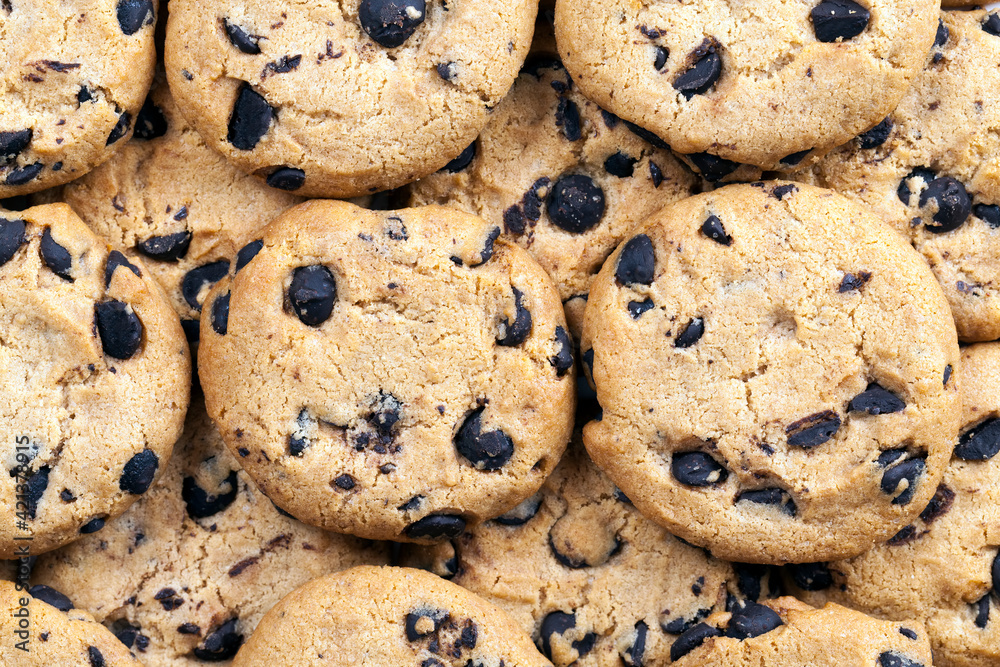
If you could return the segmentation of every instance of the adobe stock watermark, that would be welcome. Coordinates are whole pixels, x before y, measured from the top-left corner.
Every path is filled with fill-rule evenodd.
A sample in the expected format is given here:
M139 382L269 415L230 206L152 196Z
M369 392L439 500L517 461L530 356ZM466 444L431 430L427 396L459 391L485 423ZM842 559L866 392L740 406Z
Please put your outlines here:
M13 612L14 624L13 637L15 648L25 652L30 652L31 628L29 584L32 533L29 522L33 518L34 510L29 481L31 476L30 464L32 447L28 436L18 436L15 442L16 460L17 464L13 472L15 480L15 514L17 534L13 537L17 544L14 555L18 565L15 581L15 590L20 594Z

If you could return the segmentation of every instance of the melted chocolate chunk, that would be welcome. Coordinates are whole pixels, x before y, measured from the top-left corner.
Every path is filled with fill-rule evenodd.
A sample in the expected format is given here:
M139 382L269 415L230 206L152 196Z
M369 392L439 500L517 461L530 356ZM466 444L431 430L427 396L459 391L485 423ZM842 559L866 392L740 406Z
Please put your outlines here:
M576 141L580 139L582 135L581 121L578 106L571 100L564 97L560 97L557 107L555 118L556 125L562 128L563 136L570 141Z
M162 110L154 104L151 96L148 96L145 101L137 117L134 131L133 138L143 140L149 140L164 136L168 130L168 122Z
M974 621L975 626L984 630L987 626L989 621L991 605L991 594L988 593L971 606L976 615Z
M235 267L235 273L237 273L249 263L260 251L263 247L263 242L261 238L248 243L237 252L237 259Z
M225 17L223 20L223 26L227 36L231 44L245 54L261 54L259 43L260 36L252 35L239 26L231 23Z
M736 607L732 612L726 632L726 636L742 640L762 635L782 625L783 621L777 613L769 607L747 600L745 603Z
M116 300L109 300L95 304L95 314L97 329L101 341L104 354L110 357L122 360L130 359L138 350L141 344L144 328L138 315L131 310L127 304Z
M151 237L139 243L136 247L141 253L155 260L167 262L176 262L185 257L189 249L192 236L190 231L186 230L172 234Z
M795 516L796 512L796 507L793 500L787 492L779 488L769 488L765 489L753 490L740 492L736 497L736 502L747 502L756 504L771 505L776 506L784 513L790 516Z
M702 487L716 485L725 482L728 476L728 470L705 452L693 451L674 454L671 463L671 473L681 483L689 486Z
M118 22L123 33L130 36L139 31L143 26L153 24L155 19L155 12L153 0L119 0L116 11Z
M42 258L47 267L55 274L68 281L73 282L73 279L70 273L72 268L72 258L68 250L56 242L51 235L51 228L46 227L43 233L40 244L40 249Z
M570 233L579 234L589 230L599 224L605 213L605 198L603 190L588 176L576 174L561 177L556 181L548 198L546 210L552 223Z
M361 0L358 11L360 23L367 34L377 43L386 48L394 48L403 44L416 30L425 19L426 7L425 0Z
M674 348L687 348L692 346L698 342L702 337L705 330L703 318L698 317L692 319L684 328L674 341Z
M895 496L891 504L902 505L909 503L912 499L917 487L917 481L924 472L926 467L925 461L921 458L914 458L905 460L887 469L883 474L881 482L881 489L886 495ZM905 481L907 486L897 494L899 486Z
M105 667L106 664L103 655L99 649L93 646L88 646L88 657L91 667Z
M125 464L119 482L119 488L123 491L135 495L144 494L152 483L159 465L158 455L153 451L147 448L136 454Z
M650 297L642 301L630 301L627 305L628 312L633 319L638 319L641 315L655 307L654 303Z
M485 408L480 408L468 416L457 432L454 440L457 451L475 467L480 470L495 471L503 467L514 454L514 444L510 437L503 431L499 429L482 432L482 414Z
M604 168L606 172L619 178L633 177L635 164L638 162L638 158L634 158L623 152L618 151L605 159Z
M623 247L618 257L615 272L616 279L619 284L629 286L639 284L649 285L653 282L655 267L655 252L650 237L644 234L640 234L631 238Z
M811 449L831 440L839 429L842 423L840 416L832 410L828 410L810 415L791 424L786 427L787 441L789 446Z
M1000 36L1000 13L996 12L991 12L985 19L981 25L983 30L988 33L996 36Z
M905 409L906 405L897 395L875 383L870 383L864 392L860 393L851 400L848 407L849 411L864 411L871 415L881 415L899 412Z
M440 540L456 538L464 532L466 525L466 520L459 515L443 514L432 514L406 527L405 533L409 538L420 539Z
M734 172L739 168L740 164L708 153L693 153L686 156L702 176L710 182L716 182Z
M280 74L291 72L297 68L301 62L302 57L300 53L295 55L285 55L275 61L269 62L265 65L265 73Z
M539 647L544 655L550 659L552 658L551 639L553 635L562 635L576 626L576 620L575 613L568 613L560 611L556 611L548 614L542 621L539 634ZM578 657L582 657L591 651L596 641L596 635L588 632L582 639L572 642L571 647L577 651Z
M238 489L237 471L231 471L219 488L228 487L228 491L211 493L200 487L194 477L188 476L184 478L182 488L182 498L185 503L188 515L194 519L206 518L226 509L236 500Z
M654 46L654 67L657 71L661 71L665 65L669 56L669 50L660 46Z
M128 132L131 126L131 115L127 112L123 112L119 117L118 121L109 134L106 141L106 145L112 145L124 137Z
M238 630L238 619L230 619L212 631L206 638L204 642L193 650L194 657L207 662L217 662L229 660L235 657L245 638Z
M902 203L907 206L911 206L915 204L912 200L913 193L910 188L912 179L918 179L923 182L917 194L929 185L935 179L935 172L925 167L917 167L901 180L900 184L897 189L897 196Z
M5 180L6 185L17 186L23 185L35 179L40 174L44 167L41 161L10 171Z
M501 229L497 227L492 228L485 241L483 249L480 253L478 261L468 263L469 268L475 268L487 262L493 255L495 242L501 233ZM456 258L452 257L453 262Z
M519 345L525 341L531 332L532 326L532 317L530 311L522 305L522 292L512 286L512 291L514 296L516 313L514 322L512 325L506 317L503 321L501 327L502 336L497 338L497 344L511 347Z
M833 583L833 578L832 573L826 563L805 563L801 564L793 564L787 566L796 585L803 590L810 591L816 591L828 589Z
M289 298L293 308L300 321L309 326L318 326L324 322L331 316L337 293L336 282L332 272L325 266L316 264L295 269L289 290Z
M935 233L943 233L955 230L967 220L971 214L971 201L964 186L954 178L948 177L939 177L932 180L921 193L919 199L919 204L921 208L929 205L931 201L935 202L938 210L933 214L931 223L925 222L925 228L929 231Z
M924 667L922 664L907 657L895 651L885 651L880 654L878 658L878 663L879 667Z
M567 331L561 326L557 326L555 330L555 339L556 352L554 356L549 359L550 364L556 369L557 377L562 377L572 368L574 360L573 353L573 343Z
M707 639L711 637L717 637L723 634L719 629L704 623L699 623L689 628L675 640L670 649L670 657L671 661L676 661L699 646Z
M866 28L870 19L870 12L862 6L850 0L822 0L810 13L817 39L822 42L835 42L843 40L848 40L862 33Z
M24 220L17 219L13 220L0 218L0 267L10 261L26 240L26 224Z
M720 218L714 215L710 215L704 222L700 229L702 234L723 246L730 246L732 242L732 238L726 232Z
M986 223L993 229L1000 228L1000 205L976 204L973 208L973 215Z
M909 639L913 640L917 640L918 636L916 632L910 629L903 627L899 629L900 634L901 634Z
M25 484L26 488L26 506L27 513L30 519L35 519L37 514L37 507L48 486L50 469L48 466L41 466L35 473L28 477Z
M714 37L706 37L703 41L688 57L690 63L689 67L674 80L673 87L689 101L693 96L706 93L719 78L722 72L722 61L718 52L720 45Z
M28 588L28 593L35 599L40 600L54 607L60 611L65 612L74 609L74 605L68 597L53 588L43 585L35 585Z
M100 531L105 525L106 519L102 517L98 517L93 519L80 528L80 534L91 534Z
M244 83L240 89L229 121L227 139L235 148L242 150L252 150L268 131L275 116L275 112L262 95L255 91L248 83Z
M473 141L470 145L465 148L461 153L443 167L441 171L446 171L450 173L458 173L466 169L471 163L476 156L477 152L477 142Z
M141 277L141 272L138 267L130 263L122 252L114 250L109 253L105 269L104 278L106 290L110 285L115 271L120 267L124 267L131 271L138 277Z
M10 163L29 146L33 135L33 129L28 129L9 131L0 131L0 163Z
M954 456L964 460L972 460L981 461L990 459L1000 451L1000 418L992 417L980 423L960 436L959 441L954 450Z
M773 188L770 194L776 199L780 201L786 196L798 191L798 186L789 183Z
M183 278L181 286L181 292L185 300L194 310L201 311L202 306L199 302L202 292L227 276L229 269L229 261L224 259L191 269Z
M287 191L295 191L302 187L305 181L305 174L304 170L293 167L283 166L270 173L266 178L266 183L271 187Z
M437 609L421 608L408 613L405 619L405 631L406 637L409 642L414 642L422 638L438 632L444 622L450 618L450 614L447 610ZM422 622L425 619L431 623Z
M927 524L933 523L936 520L948 512L954 501L955 497L955 493L947 486L943 483L940 483L934 495L920 515L920 519Z
M631 644L621 652L621 658L626 667L643 667L648 629L648 625L643 621L638 621L635 625L635 636Z
M867 131L857 136L859 148L863 149L871 149L882 145L888 138L891 133L894 126L891 116L887 116L885 119Z

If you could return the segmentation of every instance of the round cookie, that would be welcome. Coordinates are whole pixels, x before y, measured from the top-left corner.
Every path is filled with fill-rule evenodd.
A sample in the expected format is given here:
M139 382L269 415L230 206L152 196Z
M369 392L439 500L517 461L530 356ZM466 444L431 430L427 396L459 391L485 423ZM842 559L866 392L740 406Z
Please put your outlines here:
M286 596L265 616L234 662L234 667L248 667L279 664L351 666L420 664L429 667L461 667L468 665L523 667L551 665L536 651L529 637L503 612L467 590L428 573L415 569L362 566L314 580Z
M731 186L683 200L656 213L610 257L592 287L585 317L582 359L591 369L604 417L585 426L584 442L595 461L645 514L683 538L729 560L779 563L819 560L817 554L856 555L895 533L926 506L943 474L958 427L960 396L955 375L959 354L953 324L942 292L921 257L867 210L831 191L781 181Z
M156 58L153 38L157 0L80 0L66 4L42 0L18 0L0 3L0 88L3 92L3 105L0 109L0 199L33 192L75 179L104 161L129 139L152 79Z
M589 285L606 258L632 227L665 204L692 194L699 180L657 138L603 110L581 94L558 59L549 26L539 20L531 55L507 97L500 104L486 127L461 158L411 186L411 205L435 203L453 206L474 213L503 228L505 236L527 249L551 276L563 300L574 336L578 339Z
M31 581L72 593L73 602L93 614L141 657L148 667L196 666L209 662L227 664L270 607L286 594L314 578L355 565L388 563L387 544L371 543L310 527L282 514L252 483L224 446L200 401L193 403L186 430L163 477L121 517L100 531L63 549L38 558Z
M0 557L11 558L42 553L100 529L107 520L117 516L145 492L164 467L181 432L189 398L191 368L188 347L178 320L158 285L139 260L108 249L63 203L30 208L16 214L0 213L0 369L0 459L9 475L0 475L0 502L11 509L0 522Z
M236 169L206 144L177 111L165 82L157 85L144 106L133 139L109 161L50 196L69 204L96 233L105 238L118 250L139 252L153 275L166 292L189 337L196 337L202 302L212 284L227 274L238 250L253 239L264 226L284 210L303 201L300 197L266 186Z
M814 182L871 206L877 214L907 237L932 267L951 305L960 340L971 342L1000 339L1000 108L992 102L1000 85L1000 12L972 11L942 11L937 40L927 65L898 106L880 125L830 154L812 170Z
M584 94L605 108L646 128L688 158L708 180L717 180L745 162L767 170L785 170L798 167L878 123L892 110L920 69L934 38L939 4L930 0L830 0L765 7L755 3L734 4L720 0L693 3L633 2L626 0L557 0L555 17L556 37L565 65Z
M73 608L66 598L59 593L42 587L31 587L30 592L8 581L0 581L0 631L5 639L0 644L0 663L11 666L26 667L142 667L142 663L110 632L85 612Z
M555 665L587 667L622 664L631 666L669 663L670 648L678 636L713 612L744 598L757 599L774 592L770 586L773 568L768 566L735 564L717 560L700 549L684 543L641 515L586 455L581 443L573 444L540 492L511 512L484 523L451 542L424 548L410 559L431 568L509 613Z
M538 3L527 0L440 2L420 0L317 0L304 5L278 4L257 0L234 7L217 0L174 0L168 21L166 49L167 76L179 107L210 145L243 170L266 179L268 185L310 196L347 198L396 187L441 168L465 149L487 122L491 111L508 91L528 50Z
M964 398L962 428L953 457L937 492L917 519L887 542L856 558L840 562L809 564L789 569L788 583L812 605L832 600L880 617L895 619L914 617L925 623L938 667L983 667L1000 662L1000 605L996 602L1000 585L1000 517L997 509L1000 505L1000 421L1000 344L978 344L962 350L961 370Z
M729 612L714 615L679 638L671 649L677 667L703 666L708 667L799 667L804 664L813 667L922 667L931 665L931 653L926 633L918 623L882 621L832 603L817 610L789 596L762 603L748 603Z
M438 206L383 212L368 211L344 202L312 201L290 210L267 227L234 278L221 281L205 301L211 316L202 319L199 368L209 410L227 445L262 490L281 507L307 523L368 538L424 541L456 536L466 528L503 513L536 492L558 461L571 434L575 384L572 348L558 296L547 275L524 250L498 237L500 230L475 216Z

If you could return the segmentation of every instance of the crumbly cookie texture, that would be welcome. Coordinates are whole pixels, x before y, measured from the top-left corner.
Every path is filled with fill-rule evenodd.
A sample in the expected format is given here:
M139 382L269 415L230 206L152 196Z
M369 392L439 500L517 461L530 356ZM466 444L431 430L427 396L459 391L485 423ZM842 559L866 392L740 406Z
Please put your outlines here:
M282 211L304 201L293 194L270 188L235 168L208 146L179 113L164 82L156 86L140 113L134 138L110 160L83 177L44 196L68 203L95 232L109 241L116 250L137 252L166 292L188 335L196 337L202 304L211 286L228 273L239 249L256 238L259 231Z
M166 47L167 76L179 107L209 144L246 172L265 178L269 185L304 195L345 198L396 187L439 169L469 145L512 84L529 47L538 4L530 0L451 0L444 2L417 0L319 0L303 5L254 0L235 6L220 1L175 0L170 7Z
M878 123L897 103L922 66L934 37L939 5L929 0L876 0L863 6L849 0L824 0L818 3L791 3L765 8L756 4L735 4L719 0L698 3L634 2L627 0L559 0L556 4L555 22L558 47L568 70L585 95L607 109L648 129L689 159L711 181L745 163L769 170L784 170L806 165L812 159Z
M233 663L237 667L278 664L352 666L419 664L428 666L459 667L470 664L488 667L552 666L533 646L530 639L508 615L467 590L418 569L359 567L312 581L288 595L267 614Z
M919 623L908 621L902 623L878 620L856 611L831 603L818 610L790 597L784 597L761 604L750 603L713 616L681 636L671 649L677 667L701 666L720 667L752 667L762 665L770 667L798 667L803 664L818 667L839 667L845 665L860 667L931 667L931 652L926 633Z
M555 665L589 667L620 665L662 664L670 661L670 648L679 636L711 614L744 599L757 600L774 594L781 577L771 566L727 563L679 540L640 514L627 498L588 458L581 442L574 443L540 492L511 512L484 523L450 543L418 548L410 560L454 581L511 614Z
M206 301L198 363L210 415L219 425L223 439L261 489L279 505L306 523L370 538L425 541L457 536L467 527L504 513L535 492L557 463L571 434L575 393L573 349L557 293L547 275L524 250L498 237L501 230L477 217L438 205L376 213L343 202L312 201L290 210L266 228L260 240L244 253L235 278L220 281Z
M781 563L820 560L818 554L856 555L894 534L915 517L933 496L951 454L961 409L957 376L959 350L947 303L925 261L868 210L831 191L779 181L726 187L672 204L655 214L613 253L590 289L580 356L592 374L604 417L585 426L584 441L591 455L642 512L680 536L728 560Z
M942 11L935 44L925 68L895 110L872 130L827 155L804 179L838 191L869 206L908 239L929 263L950 302L960 340L970 342L1000 339L1000 108L991 102L1000 86L1000 11Z
M934 650L935 664L941 667L982 667L1000 662L1000 612L996 599L1000 578L1000 518L996 509L1000 506L1000 353L1000 344L988 343L963 348L961 373L964 393L962 429L949 466L935 494L917 519L887 542L852 560L808 564L789 569L788 581L797 594L814 605L830 600L888 619L917 618L925 624Z
M193 666L208 662L227 665L267 611L285 595L313 578L360 564L387 564L388 544L372 543L307 526L281 513L251 482L224 446L201 401L194 402L185 433L165 474L147 494L101 532L37 560L31 581L71 594L73 602L96 616L150 667Z
M0 643L0 662L5 665L20 667L142 667L142 663L110 632L85 612L74 608L66 597L43 586L31 587L30 592L7 581L0 581L0 631L5 639Z
M4 101L0 113L0 199L25 194L67 182L88 172L128 141L152 79L155 65L154 28L158 0L79 0L72 2L54 2L43 0L19 0L0 4L0 89Z
M574 336L578 339L589 286L605 259L632 227L663 205L692 194L699 181L656 137L606 111L584 97L559 61L549 25L539 20L532 52L514 85L476 141L454 162L411 186L411 205L444 204L466 210L502 227L505 236L526 249L545 268L559 289Z
M98 530L142 495L162 472L182 429L189 398L191 369L188 347L176 315L141 260L110 250L64 203L30 208L17 213L0 211L0 370L0 459L8 475L0 475L0 502L13 510L0 519L0 558L20 556L18 538L31 537L30 552L34 556Z

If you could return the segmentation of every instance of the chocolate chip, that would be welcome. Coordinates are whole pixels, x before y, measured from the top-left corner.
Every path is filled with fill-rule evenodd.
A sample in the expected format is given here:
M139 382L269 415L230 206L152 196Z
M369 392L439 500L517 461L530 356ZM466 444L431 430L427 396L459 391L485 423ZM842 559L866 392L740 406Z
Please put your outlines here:
M133 626L123 619L111 623L110 629L119 641L127 648L131 649L136 643L137 638L140 634L141 628L138 626Z
M168 122L162 110L154 104L151 96L148 96L145 101L136 119L135 128L132 138L143 140L151 140L165 135L168 129Z
M648 626L645 622L640 620L635 625L635 635L631 644L620 653L622 661L627 667L643 667L644 663L644 656L648 630Z
M746 601L745 603L736 607L732 612L725 636L742 640L759 636L767 633L784 624L780 616L773 609L751 601Z
M292 306L301 322L309 326L318 326L327 320L331 315L337 294L336 281L331 271L325 266L318 264L312 265L295 269L289 290L289 296Z
M0 218L0 267L10 261L26 240L26 224L24 220L16 219L12 220L8 219Z
M78 91L77 98L78 104L82 105L83 103L90 102L94 100L93 91L90 90L86 85L82 85Z
M979 628L985 629L988 624L990 615L991 599L991 594L989 592L978 601L971 605L976 615L973 623Z
M105 667L105 661L103 655L99 649L93 646L88 646L88 657L91 667Z
M137 244L136 248L143 254L158 261L175 262L186 256L192 237L192 233L187 230L171 234L151 237Z
M105 525L106 519L102 517L98 517L93 519L80 528L80 534L91 534L100 531Z
M225 17L223 20L223 27L231 44L244 53L253 55L261 53L258 36L250 34L239 26L231 23Z
M668 144L654 133L646 129L628 121L624 121L627 128L631 132L656 148L667 150L670 148Z
M33 135L33 129L28 129L9 131L0 131L0 162L5 163L10 163L29 146Z
M850 0L822 0L810 13L817 39L822 42L834 42L850 39L862 33L867 26L870 19L870 12L862 6Z
M515 320L512 325L506 317L500 325L501 335L497 339L497 344L510 347L519 345L525 341L531 332L532 324L532 317L530 311L522 305L523 294L516 288L512 287L515 303Z
M718 50L720 46L717 40L713 37L706 37L703 41L688 57L690 64L687 70L678 76L673 83L673 87L684 95L685 99L690 100L694 95L706 93L722 74L722 62Z
M119 0L117 6L117 19L123 34L130 36L136 33L144 26L154 23L155 17L154 5L152 0Z
M910 502L916 490L918 478L924 473L926 466L925 461L921 458L905 459L896 465L888 468L883 474L881 482L881 488L884 493L894 497L891 504L904 505ZM906 487L896 495L899 487L904 481L907 483Z
M130 263L122 252L114 250L109 253L104 274L105 288L109 287L115 271L120 267L124 267L133 272L137 277L141 277L141 272L138 267Z
M704 623L699 623L692 626L677 638L672 645L670 651L670 657L671 661L676 661L686 655L699 646L708 638L722 636L722 632L718 629Z
M186 622L177 627L177 631L179 634L190 635L199 635L201 631L199 626L197 624Z
M953 370L952 365L948 364L945 368L943 375L943 386L947 386L948 382L952 376Z
M589 230L599 224L605 213L605 198L603 190L588 176L577 174L563 176L556 181L548 198L546 209L553 224L570 233L579 234Z
M640 234L631 238L623 247L618 257L615 272L616 281L620 284L629 286L639 284L649 285L653 282L655 267L655 252L650 237L644 234Z
M658 71L662 71L663 67L664 67L669 56L669 50L660 46L654 46L654 68Z
M955 498L955 493L947 486L943 483L940 483L934 495L920 515L920 519L926 524L930 524L945 514L949 510L953 503Z
M555 341L556 351L555 355L549 358L549 362L556 370L557 377L562 377L573 367L573 343L567 331L561 326L557 326L555 330Z
M673 454L671 465L671 471L674 477L681 483L689 486L700 487L711 486L725 482L728 476L728 470L708 454L698 451Z
M895 651L885 651L880 654L878 658L878 663L879 667L924 667L922 664L907 657Z
M929 231L935 233L943 233L955 230L967 220L971 213L971 202L965 187L955 179L950 177L939 177L930 182L920 195L919 204L922 209L932 201L936 202L938 210L932 215L933 224L925 221L925 228Z
M654 162L650 159L649 164L650 178L653 184L654 188L658 188L664 180L664 177L661 168Z
M302 169L284 166L277 169L271 173L266 178L266 183L271 187L287 191L294 191L301 188L305 180L305 173Z
M519 526L525 524L535 516L540 508L542 501L541 493L537 493L523 501L513 509L502 515L493 519L494 522L506 526Z
M54 607L60 611L65 612L74 609L74 605L68 597L51 587L39 584L32 586L28 589L28 593L35 599L42 601Z
M796 152L788 155L781 159L779 163L789 166L795 166L802 162L803 159L809 154L812 149L807 149L805 150Z
M816 447L830 440L839 429L842 423L840 416L832 410L826 410L803 418L791 424L786 427L787 440L788 446L799 447L810 449Z
M131 457L124 467L119 482L119 486L121 490L134 495L144 494L152 483L159 465L158 455L153 451L147 448Z
M905 409L906 405L897 395L875 383L870 383L864 392L860 393L851 400L848 407L849 411L864 411L871 415L881 415L899 412Z
M364 30L376 43L388 48L394 48L403 44L416 30L424 20L426 11L425 0L361 0L358 12L360 22Z
M918 636L916 632L902 626L899 630L900 634L912 640L917 640Z
M633 319L638 319L642 314L655 307L651 298L648 298L642 301L630 301L627 305L628 312Z
M693 627L712 613L712 608L698 609L695 614L690 618L678 617L668 621L661 621L660 625L662 630L666 633L671 634L683 634ZM694 547L685 541L677 538L682 543ZM670 611L667 610L662 613L666 614Z
M7 185L16 186L24 185L37 177L43 169L43 163L37 162L11 171L6 178L5 182Z
M114 300L95 303L95 314L98 333L102 343L104 354L115 359L125 360L131 358L138 350L141 344L144 328L140 319L124 302Z
M710 215L704 222L700 228L701 233L723 246L730 246L732 242L732 238L727 234L721 221L716 215Z
M466 520L459 515L441 514L433 514L407 526L404 532L409 538L439 540L456 538L464 532L466 525Z
M72 266L72 258L68 250L56 242L51 235L51 228L46 227L43 233L40 244L41 255L44 262L51 271L62 278L73 283L73 279L70 273Z
M457 67L457 63L453 62L443 62L437 64L435 68L439 76L446 81L452 81L458 76Z
M872 274L866 271L862 271L857 274L845 273L838 289L838 292L843 293L845 292L859 290L870 281Z
M574 613L568 613L560 611L555 611L548 614L544 617L540 625L539 638L539 647L543 654L551 660L552 656L551 639L554 635L562 635L576 626L576 618ZM572 642L571 646L577 651L578 657L582 657L592 649L597 637L592 633L588 633L580 640Z
M625 178L632 177L634 173L634 165L638 162L638 158L634 158L620 150L606 158L604 164L604 168L606 172L619 178Z
M918 193L928 186L935 178L935 172L925 167L917 167L901 180L900 184L897 189L897 195L900 201L906 206L911 206L915 204L912 201L911 181L916 178L922 181L921 186L918 190Z
M127 112L122 112L116 124L109 134L106 141L106 145L110 146L124 137L128 132L131 125L131 115Z
M756 504L769 505L777 506L782 512L790 516L795 516L796 512L796 507L794 501L787 492L779 488L768 488L766 489L752 490L740 492L735 499L737 503L743 501Z
M235 273L237 273L249 263L260 251L263 247L263 242L260 238L248 243L239 250L237 254L237 258L235 268Z
M867 131L857 136L860 149L871 149L882 145L888 138L891 133L894 126L891 116L887 116L885 119Z
M972 460L981 461L990 459L1000 451L1000 418L992 417L980 423L960 436L959 441L954 450L954 455L963 460Z
M934 40L933 47L941 47L945 45L949 38L949 29L939 17L938 25Z
M686 156L703 177L710 182L716 182L734 172L739 168L740 164L708 153L693 153Z
M409 642L415 642L422 638L438 632L444 622L450 618L449 611L438 609L421 608L408 613L406 617L404 626L406 637Z
M1000 13L994 12L987 16L981 25L983 30L990 34L997 36L1000 36Z
M189 306L196 310L201 311L201 305L199 301L202 292L228 275L230 262L224 259L197 267L188 272L182 280L181 289L182 295Z
M887 467L906 456L906 449L897 448L884 451L877 458L876 463L881 467Z
M780 201L787 195L792 194L798 190L797 186L791 183L782 185L773 188L770 194L772 196Z
M475 141L468 146L456 157L445 165L442 170L451 173L457 173L465 170L476 156L477 152L477 143Z
M227 139L236 148L242 150L252 150L268 131L276 113L261 94L257 93L248 83L244 83L240 89L229 121Z
M703 318L693 318L684 328L674 341L674 348L687 348L692 346L700 340L705 331Z
M976 204L973 208L973 215L986 223L992 228L1000 228L1000 205Z
M36 519L37 507L48 486L50 469L48 466L42 466L28 478L25 484L26 488L26 506L27 513L30 519Z
M786 566L790 572L793 580L800 589L807 591L818 591L828 589L833 583L833 578L832 573L826 563L804 563L802 564L793 564Z
M506 464L514 454L514 444L510 437L503 431L499 429L482 432L482 414L485 408L480 408L468 416L457 432L454 440L457 451L478 469L492 471L498 470Z
M333 480L333 484L338 488L346 491L353 489L356 485L356 481L350 474L345 473L340 475Z
M235 501L239 489L236 471L231 471L219 488L228 487L228 491L213 494L200 487L194 477L188 476L184 478L182 486L182 498L185 503L188 515L194 519L206 518L226 509Z
M562 128L563 136L570 141L576 141L580 139L582 135L581 121L579 111L577 105L571 100L564 97L560 97L557 107L555 118L556 125Z
M755 601L760 599L763 590L763 579L771 574L771 567L766 565L739 563L733 563L733 567L736 578L738 591L746 598Z
M211 632L200 646L194 649L193 653L196 658L208 662L218 662L232 659L236 655L244 640L244 636L237 630L238 619L230 619Z

